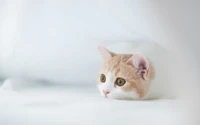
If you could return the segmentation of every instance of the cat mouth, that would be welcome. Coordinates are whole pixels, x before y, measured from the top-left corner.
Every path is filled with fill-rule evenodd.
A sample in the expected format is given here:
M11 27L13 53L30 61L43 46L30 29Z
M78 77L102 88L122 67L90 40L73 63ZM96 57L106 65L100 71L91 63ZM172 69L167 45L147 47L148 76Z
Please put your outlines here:
M103 96L106 98L108 98L108 96L106 95Z
M107 91L104 91L103 89L104 97L107 98L109 97L107 95L111 92Z

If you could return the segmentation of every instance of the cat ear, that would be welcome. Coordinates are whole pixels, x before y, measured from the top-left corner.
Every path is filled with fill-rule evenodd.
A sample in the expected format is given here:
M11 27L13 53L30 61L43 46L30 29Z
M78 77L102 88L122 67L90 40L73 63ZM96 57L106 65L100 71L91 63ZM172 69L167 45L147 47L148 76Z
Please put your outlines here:
M141 54L134 54L127 62L127 64L130 64L137 69L137 74L141 76L142 78L146 80L147 78L147 77L149 70L149 62L146 57Z
M111 52L104 47L102 46L98 46L98 49L101 55L104 60L108 60L112 58L115 54Z

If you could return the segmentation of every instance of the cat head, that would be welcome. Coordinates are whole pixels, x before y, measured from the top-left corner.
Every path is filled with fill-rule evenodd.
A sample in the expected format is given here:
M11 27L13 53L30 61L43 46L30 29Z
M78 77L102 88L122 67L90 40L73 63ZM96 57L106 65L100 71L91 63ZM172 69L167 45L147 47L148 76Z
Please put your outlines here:
M111 52L102 46L99 46L98 48L102 57L103 61L103 63L99 73L97 85L101 95L107 98L124 99L140 99L144 97L147 93L150 85L150 81L151 81L154 75L153 69L150 64L146 57L141 54L133 54L127 55L129 54L116 54L112 52Z

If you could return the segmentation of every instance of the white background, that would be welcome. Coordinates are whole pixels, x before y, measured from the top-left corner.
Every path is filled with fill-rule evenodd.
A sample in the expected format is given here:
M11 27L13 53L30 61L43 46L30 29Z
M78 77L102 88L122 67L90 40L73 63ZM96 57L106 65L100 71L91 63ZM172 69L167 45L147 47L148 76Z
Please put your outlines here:
M100 61L96 46L100 44L108 45L117 41L132 41L139 37L147 39L150 41L155 41L172 50L177 51L180 56L180 60L173 72L175 74L177 86L182 90L183 95L192 100L185 102L190 105L186 107L193 107L188 112L193 113L199 109L198 107L199 83L198 71L199 67L198 62L198 57L200 21L199 14L200 11L199 6L200 4L198 0L188 1L180 0L170 1L161 1L151 0L147 1L135 0L78 0L0 0L0 74L2 78L9 77L26 77L57 81L67 83L91 83L95 82L97 72L99 67ZM198 117L196 113L193 118ZM193 103L194 99L196 103Z
M158 42L165 46L169 40L165 30L162 19L159 12L159 7L153 2L148 1L144 2L140 1L124 0L111 1L103 0L88 0L84 1L80 0L24 0L17 1L13 0L3 0L1 3L0 34L1 60L0 67L2 76L19 76L28 77L66 82L94 82L100 61L100 57L97 51L97 46L101 44L107 44L119 41L133 41L139 37L140 38Z

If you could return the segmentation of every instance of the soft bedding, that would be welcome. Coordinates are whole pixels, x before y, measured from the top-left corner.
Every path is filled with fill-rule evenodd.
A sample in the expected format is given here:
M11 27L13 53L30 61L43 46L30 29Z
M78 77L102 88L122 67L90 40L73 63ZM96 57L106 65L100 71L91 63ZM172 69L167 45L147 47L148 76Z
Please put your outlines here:
M95 86L86 86L88 85L81 86L74 85L76 86L57 85L47 86L43 84L33 86L19 87L12 88L10 83L1 88L0 93L0 124L3 125L102 125L106 124L119 125L160 125L171 125L178 124L178 117L176 104L176 100L170 99L153 100L143 101L114 100L101 97Z

